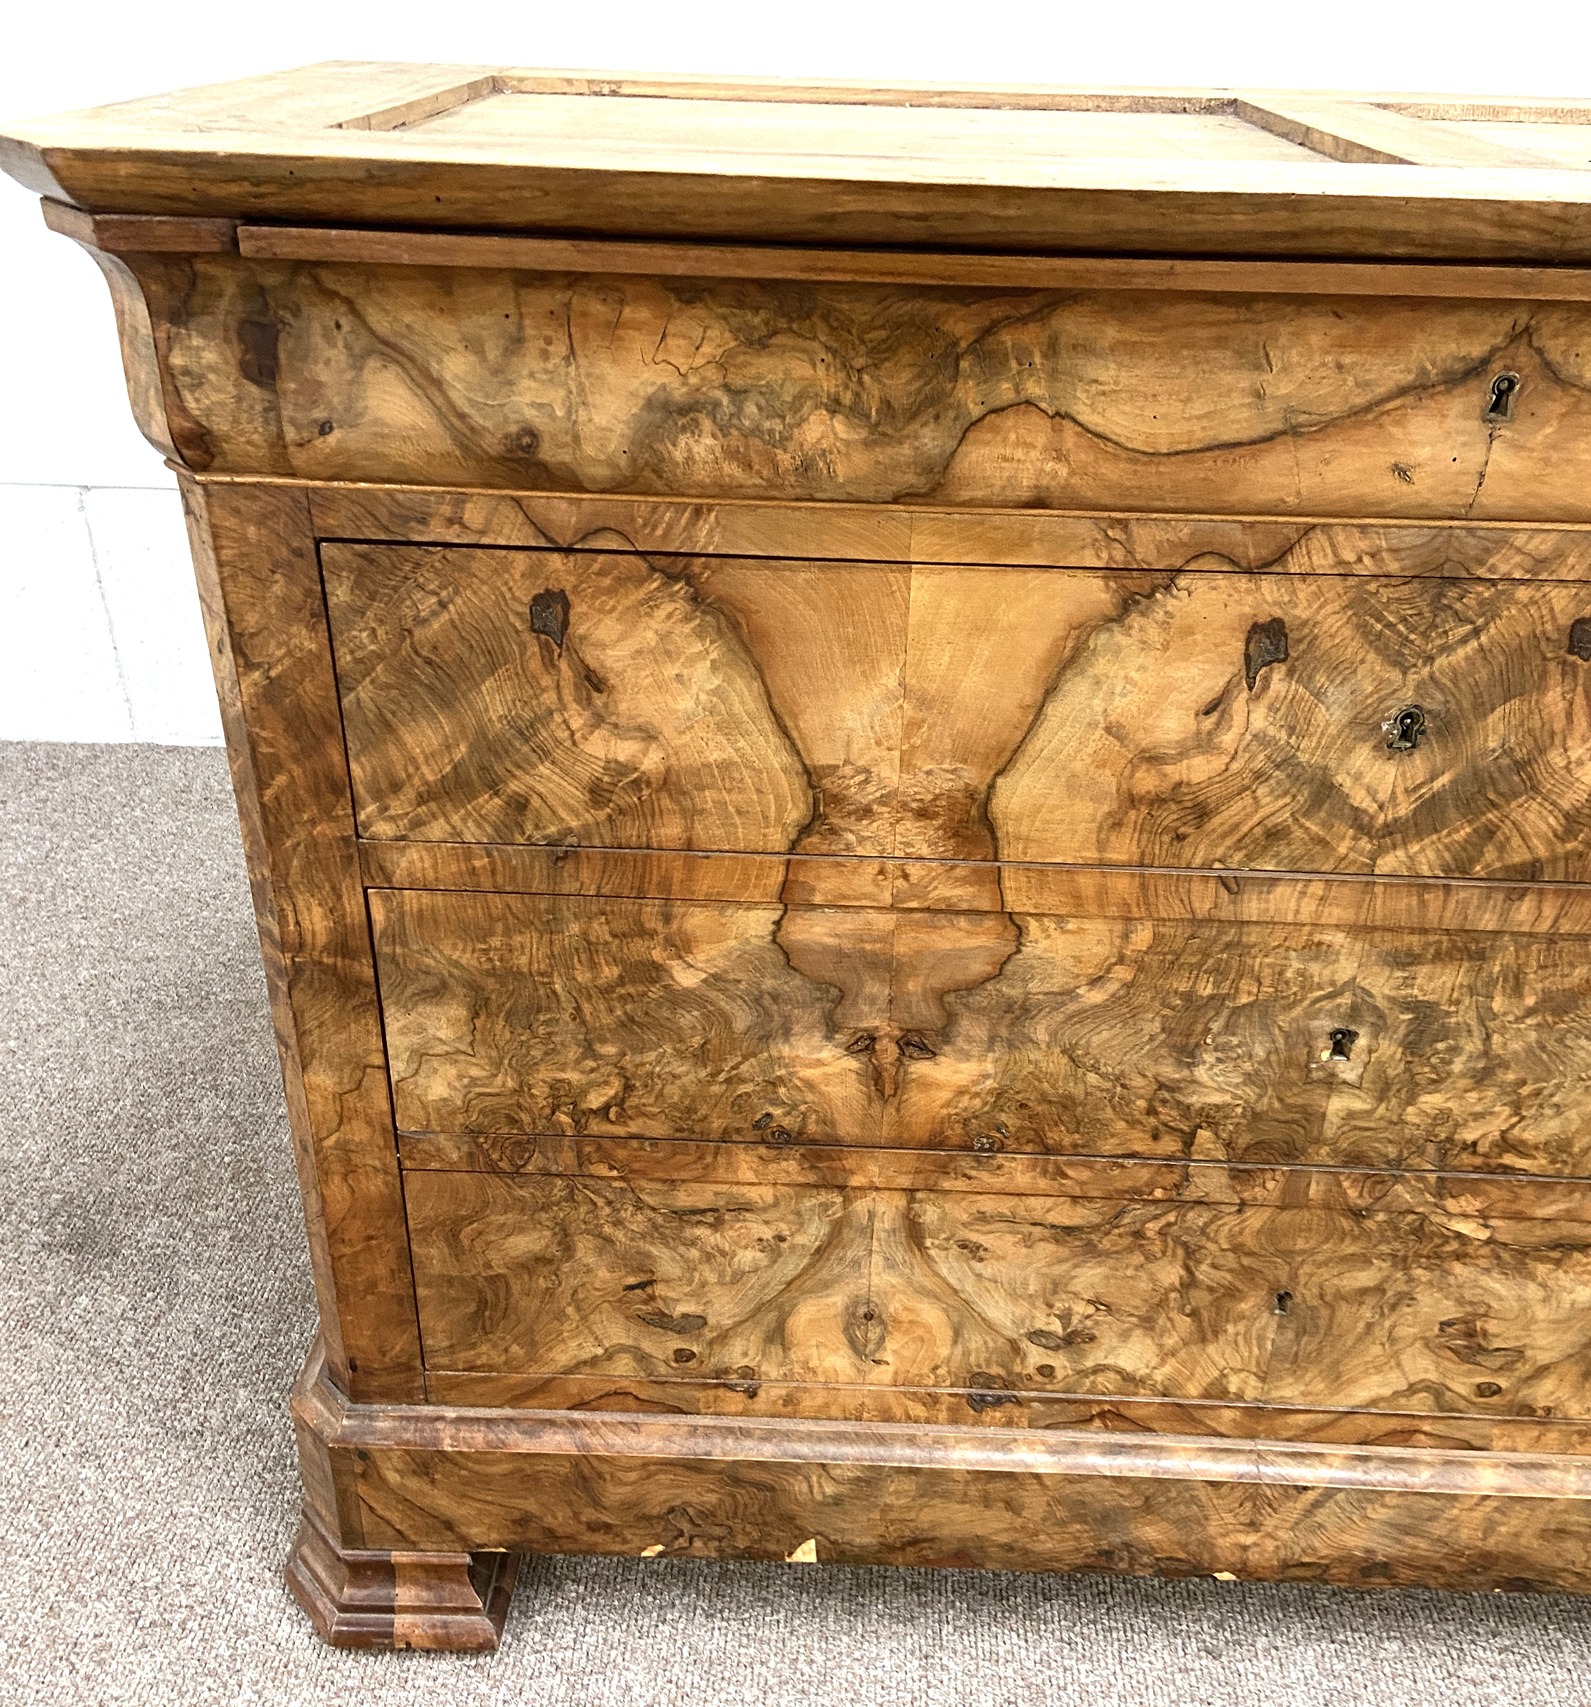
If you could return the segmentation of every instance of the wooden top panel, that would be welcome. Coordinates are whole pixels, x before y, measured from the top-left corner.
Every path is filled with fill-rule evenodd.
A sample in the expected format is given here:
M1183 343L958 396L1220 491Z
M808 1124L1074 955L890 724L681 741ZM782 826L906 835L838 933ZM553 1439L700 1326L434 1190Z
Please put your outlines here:
M487 67L333 63L17 125L0 142L0 164L40 192L99 212L216 215L330 222L664 237L960 245L1044 252L1072 250L1578 260L1591 256L1591 103L1205 89L897 88L528 71Z
M910 162L994 166L998 159L1035 170L1059 160L1268 160L1320 162L1320 155L1227 113L1041 110L980 107L928 108L627 96L599 99L574 95L500 91L406 127L423 136L517 145L537 149L733 154L774 171L784 162Z
M1537 154L1573 168L1591 169L1591 123L1546 123L1525 121L1433 120L1432 128L1450 134L1467 135L1511 148L1526 147Z

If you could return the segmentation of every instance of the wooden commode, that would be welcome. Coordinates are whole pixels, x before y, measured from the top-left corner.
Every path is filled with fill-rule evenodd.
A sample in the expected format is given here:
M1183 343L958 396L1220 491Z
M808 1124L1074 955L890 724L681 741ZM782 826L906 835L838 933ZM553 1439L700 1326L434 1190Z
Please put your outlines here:
M344 1645L493 1647L522 1553L573 1552L1067 1569L1484 1588L1591 1590L1591 104L1210 91L882 89L339 63L11 128L0 157L110 280L137 420L180 475L212 643L303 1185L323 1330L294 1397L306 1503L288 1580L325 1637Z

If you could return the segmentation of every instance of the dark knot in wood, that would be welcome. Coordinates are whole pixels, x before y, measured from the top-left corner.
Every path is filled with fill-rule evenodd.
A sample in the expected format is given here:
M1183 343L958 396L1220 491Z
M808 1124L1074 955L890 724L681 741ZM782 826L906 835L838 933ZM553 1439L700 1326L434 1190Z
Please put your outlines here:
M986 1371L976 1371L970 1377L970 1382L974 1384L973 1389L967 1395L967 1404L976 1414L1000 1406L1020 1403L1019 1394L1004 1384L1000 1376Z
M237 330L240 349L239 369L244 379L258 387L272 389L276 386L278 374L280 327L271 320L245 318L238 323Z
M570 600L563 589L544 589L533 596L529 608L532 632L548 637L557 648L561 649L567 632L570 613Z
M707 1325L707 1317L694 1313L683 1313L675 1315L660 1311L637 1312L637 1319L646 1325L662 1331L677 1334L685 1334L698 1332Z
M1286 661L1289 656L1289 644L1286 626L1282 618L1275 617L1262 622L1256 622L1249 629L1245 644L1245 680L1248 691L1253 692L1262 671L1269 666Z
M886 1317L876 1301L864 1297L853 1300L844 1312L842 1327L845 1337L857 1358L870 1361L880 1355L887 1337L888 1327Z

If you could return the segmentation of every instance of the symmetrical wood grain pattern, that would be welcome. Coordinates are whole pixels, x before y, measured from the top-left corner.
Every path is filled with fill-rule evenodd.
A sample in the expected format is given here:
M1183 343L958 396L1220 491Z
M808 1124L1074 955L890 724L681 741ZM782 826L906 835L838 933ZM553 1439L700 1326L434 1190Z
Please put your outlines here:
M284 1067L325 1339L294 1397L306 1507L287 1580L325 1637L340 1644L490 1649L524 1549L1118 1570L1591 1591L1591 1131L1583 1117L1591 908L1591 270L1589 106L1228 91L901 91L333 65L25 127L0 152L109 278L138 422L184 476Z
M157 356L171 439L194 471L527 488L881 501L908 499L1009 507L1219 509L1225 513L1587 520L1591 502L1571 470L1588 419L1584 304L872 286L274 262L227 255L126 255L162 337ZM1505 373L1521 381L1510 416L1488 419L1494 381Z
M189 487L184 495L245 843L314 1261L322 1329L332 1375L354 1396L370 1400L420 1397L420 1357L381 1032L322 598L305 500L294 492Z
M375 838L949 858L1583 879L1591 874L1591 777L1576 756L1591 724L1591 666L1573 645L1576 622L1591 622L1591 597L1581 586L1400 577L1393 540L1377 552L1385 577L1188 571L1172 574L797 562L585 549L568 552L324 545L322 558L362 835ZM1415 745L1397 751L1390 725L1408 707L1418 708Z
M1020 914L927 913L510 895L372 891L371 900L398 1125L405 1130L910 1145L984 1152L1027 1152L1586 1175L1591 1157L1577 1089L1591 1062L1591 1023L1583 999L1587 938L1454 932L1427 933Z
M1480 1453L1432 1443L1417 1450L1074 1431L578 1413L495 1414L430 1407L352 1407L323 1382L312 1361L294 1397L303 1427L325 1446L330 1476L371 1544L392 1548L513 1549L786 1560L803 1547L820 1560L1183 1574L1223 1571L1258 1578L1370 1584L1431 1583L1468 1588L1586 1590L1587 1479L1584 1459L1503 1451Z
M408 1196L422 1327L431 1368L539 1374L805 1384L797 1414L844 1414L857 1395L825 1386L957 1389L974 1415L997 1409L1019 1390L1403 1412L1587 1417L1588 1350L1580 1325L1591 1291L1591 1229L1584 1222L1508 1221L1026 1197L610 1184L587 1180L427 1172L409 1175Z

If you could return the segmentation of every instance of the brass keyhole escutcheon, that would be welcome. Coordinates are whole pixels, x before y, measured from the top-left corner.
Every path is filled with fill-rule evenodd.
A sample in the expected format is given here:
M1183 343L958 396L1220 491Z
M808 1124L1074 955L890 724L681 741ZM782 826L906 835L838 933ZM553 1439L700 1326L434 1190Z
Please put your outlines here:
M1521 385L1520 375L1513 373L1504 373L1497 376L1492 382L1489 402L1483 418L1490 422L1508 421L1513 418L1514 407Z
M1426 717L1422 708L1417 705L1410 705L1398 711L1382 725L1387 737L1386 744L1389 751L1398 752L1413 751L1426 731Z

